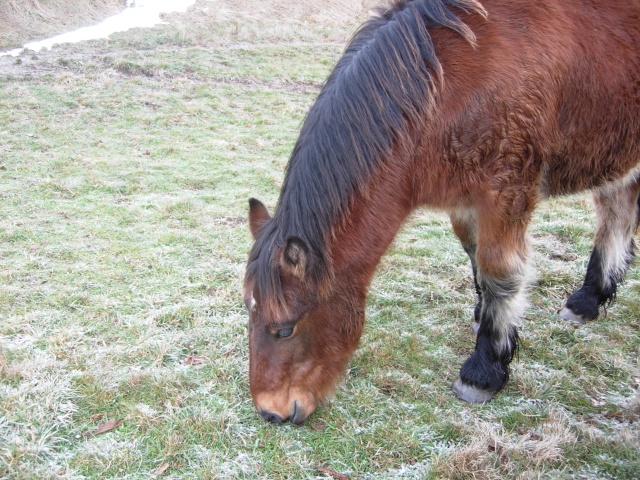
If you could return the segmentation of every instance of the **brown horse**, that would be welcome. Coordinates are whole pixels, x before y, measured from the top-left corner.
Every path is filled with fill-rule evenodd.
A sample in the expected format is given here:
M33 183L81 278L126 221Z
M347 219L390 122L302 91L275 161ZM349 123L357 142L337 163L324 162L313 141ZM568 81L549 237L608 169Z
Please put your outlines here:
M249 256L245 282L245 300L250 316L250 383L253 400L262 417L273 422L303 422L328 393L356 347L363 329L367 290L376 267L407 215L416 207L425 205L448 212L455 232L471 260L478 298L475 313L476 348L462 367L452 389L459 398L471 402L486 402L505 385L518 339L517 330L525 303L523 292L528 251L526 231L536 204L547 196L593 190L598 222L594 246L583 286L571 296L560 315L570 321L596 319L600 305L612 300L633 256L640 180L640 2L587 0L486 0L483 6L475 0L403 0L382 11L357 31L306 117L288 165L277 208L272 218L259 200L250 200L249 223L255 242Z

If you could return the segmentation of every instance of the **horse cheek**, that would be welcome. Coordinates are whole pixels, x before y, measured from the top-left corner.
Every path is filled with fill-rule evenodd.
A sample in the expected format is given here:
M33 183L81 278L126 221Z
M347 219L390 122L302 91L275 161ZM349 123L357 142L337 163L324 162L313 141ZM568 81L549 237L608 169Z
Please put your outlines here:
M281 374L277 374L278 369L279 357L276 352L275 343L264 333L258 331L255 327L249 336L250 360L250 385L251 393L254 398L260 393L276 391L281 383Z

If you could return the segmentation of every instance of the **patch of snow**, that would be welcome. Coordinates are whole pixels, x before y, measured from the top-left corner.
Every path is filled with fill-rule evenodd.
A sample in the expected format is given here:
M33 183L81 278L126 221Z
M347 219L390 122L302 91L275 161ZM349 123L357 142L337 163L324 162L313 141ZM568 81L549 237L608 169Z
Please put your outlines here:
M28 43L23 47L4 52L0 52L0 56L5 55L18 56L26 49L38 52L43 49L51 49L55 44L76 43L87 40L107 38L113 33L125 31L134 28L149 28L161 23L160 13L183 12L195 3L195 0L128 0L126 9L120 13L108 18L99 24L58 35L44 40Z

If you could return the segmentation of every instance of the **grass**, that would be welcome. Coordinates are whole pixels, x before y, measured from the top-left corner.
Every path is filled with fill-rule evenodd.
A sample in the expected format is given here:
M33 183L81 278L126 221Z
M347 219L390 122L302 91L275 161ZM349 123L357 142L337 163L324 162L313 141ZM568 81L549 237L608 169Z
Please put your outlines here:
M638 377L640 272L633 268L615 303L600 320L575 329L555 316L566 297L581 281L592 241L594 218L588 196L551 200L541 205L531 229L537 278L530 288L530 304L521 333L524 342L507 389L485 406L458 403L449 387L473 345L471 329L473 291L467 259L452 233L445 215L416 211L382 261L369 298L366 329L359 347L334 395L302 427L268 425L255 413L248 391L246 318L241 293L246 254L252 242L246 225L247 199L254 195L273 207L298 127L356 22L366 11L336 0L324 11L304 2L290 15L274 7L273 20L242 2L199 3L192 17L175 15L165 27L121 34L107 41L62 47L51 52L0 61L0 477L5 478L302 478L327 477L318 467L358 478L636 478L640 469ZM237 14L246 20L244 27L233 31L227 20ZM116 419L122 423L105 433L93 435L99 428Z

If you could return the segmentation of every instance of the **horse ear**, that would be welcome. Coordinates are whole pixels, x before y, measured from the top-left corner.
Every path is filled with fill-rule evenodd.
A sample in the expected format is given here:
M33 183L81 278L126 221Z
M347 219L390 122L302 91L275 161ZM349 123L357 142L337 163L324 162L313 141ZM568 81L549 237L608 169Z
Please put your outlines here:
M310 258L309 257L309 248L303 240L294 236L290 236L287 240L286 245L283 250L282 257L282 262L283 270L294 275L296 277L301 280L305 279Z
M265 206L258 200L254 198L250 198L249 201L250 208L249 211L249 224L250 230L254 240L258 238L259 234L263 227L271 218Z

